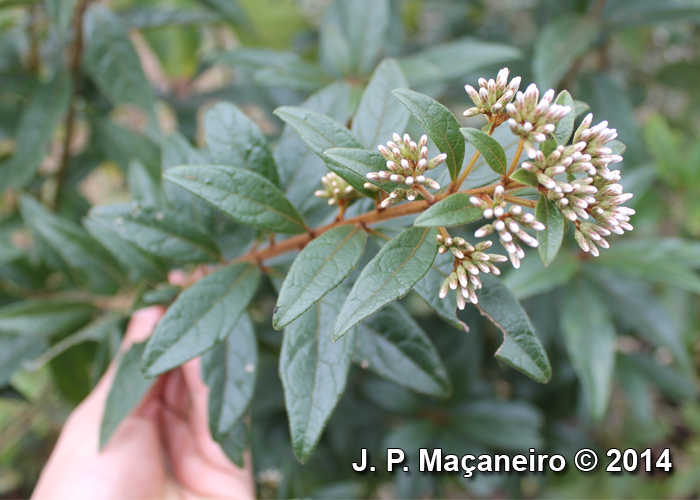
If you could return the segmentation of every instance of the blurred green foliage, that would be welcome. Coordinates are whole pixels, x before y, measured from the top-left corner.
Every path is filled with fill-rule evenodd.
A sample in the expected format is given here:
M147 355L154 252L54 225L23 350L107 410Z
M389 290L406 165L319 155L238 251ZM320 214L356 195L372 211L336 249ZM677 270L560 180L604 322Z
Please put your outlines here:
M472 308L459 316L471 328L467 334L443 322L414 293L402 301L436 347L455 390L447 400L421 396L361 368L363 359L356 359L344 394L311 461L301 466L292 452L278 365L281 337L270 325L278 270L286 272L289 262L272 262L270 280L260 287L249 310L258 340L258 379L252 406L251 443L260 496L277 498L454 497L515 498L691 498L700 495L700 406L697 395L700 270L700 53L700 4L693 0L345 0L121 0L93 6L82 0L1 0L0 5L0 306L0 497L28 496L70 409L89 392L114 356L131 310L150 303L169 303L177 291L163 282L167 270L184 264L119 239L94 214L85 219L92 205L138 200L176 211L229 259L268 236L235 224L173 184L160 182L161 169L212 160L204 144L203 111L218 100L234 102L268 137L284 191L311 226L333 217L323 202L310 197L327 168L272 111L279 106L303 104L348 125L365 86L383 56L396 57L412 89L438 98L460 118L470 103L462 87L507 65L513 73L547 88L566 89L617 130L627 147L622 167L625 190L634 193L635 231L595 260L581 255L570 233L556 261L545 269L534 251L504 279L528 313L551 360L553 376L547 385L538 384L493 358L503 335ZM582 474L570 467L565 474L480 476L467 480L457 474L357 475L350 468L364 446L377 458L389 444L407 448L441 445L446 453L519 452L530 448L572 457L578 448L671 448L674 474ZM576 356L566 336L590 346L586 325L614 332L606 352L615 360L609 376L593 390L599 418L593 418L569 356ZM86 35L76 64L72 59L76 29L74 14ZM596 318L587 317L576 307L582 300L595 305ZM577 361L595 369L595 351ZM420 136L420 126L412 119L405 129ZM397 229L388 224L380 230L393 237ZM368 253L379 251L377 243L368 241ZM483 126L477 117L462 124Z

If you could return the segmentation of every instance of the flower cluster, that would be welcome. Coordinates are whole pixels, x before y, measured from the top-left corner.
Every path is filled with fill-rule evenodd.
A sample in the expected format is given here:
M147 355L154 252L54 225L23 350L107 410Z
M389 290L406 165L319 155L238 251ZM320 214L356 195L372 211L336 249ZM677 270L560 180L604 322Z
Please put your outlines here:
M492 241L485 241L473 246L463 239L458 237L453 239L449 237L445 238L441 235L437 235L438 250L441 254L450 251L455 257L454 271L444 280L439 292L440 298L444 298L450 289L457 290L457 304L460 310L464 310L467 299L474 304L479 303L476 294L476 290L481 289L482 285L479 275L480 272L499 275L500 271L493 263L505 262L508 258L501 255L483 253L492 246Z
M524 139L526 152L530 158L534 158L537 151L535 144L544 142L549 134L553 133L558 122L571 111L570 107L552 103L555 94L551 89L546 92L538 104L539 90L535 84L531 84L524 93L519 91L515 97L515 101L506 105L506 110L510 117L508 123L513 133Z
M323 190L317 190L314 194L316 197L328 199L328 205L338 205L355 199L359 197L359 193L341 177L334 173L330 172L322 177L321 181L324 188Z
M498 72L496 80L480 78L478 81L480 87L478 91L473 87L469 85L465 85L465 89L475 106L466 110L463 116L470 117L482 114L493 117L502 113L506 105L510 103L518 90L521 81L521 77L515 77L508 84L509 68L504 68ZM500 124L498 119L496 125Z
M505 198L505 190L501 184L494 189L494 199L491 205L484 200L474 196L469 199L471 203L482 210L486 219L496 219L495 221L484 226L476 231L475 237L481 238L493 233L494 231L498 232L500 241L508 253L512 264L516 269L520 267L520 261L524 256L524 251L513 237L515 236L524 243L534 248L538 246L538 241L523 230L523 227L539 231L544 230L545 226L534 218L533 214L523 212L521 206L513 205L506 211L507 205Z
M618 170L610 171L608 165L622 161L622 156L614 154L607 144L618 136L616 130L608 128L608 122L604 121L591 128L593 115L588 113L574 135L573 144L565 147L560 145L547 156L541 151L537 151L532 161L522 163L522 168L535 174L540 185L547 190L547 197L554 202L566 217L577 225L575 237L581 248L595 256L600 255L597 246L608 248L609 244L604 238L612 233L621 234L626 230L630 231L634 228L629 224L630 216L636 212L632 209L618 206L631 198L633 194L623 194L621 185L617 183L621 178ZM599 225L586 222L592 216Z
M439 189L440 185L435 180L426 177L424 173L428 170L434 169L446 160L447 155L443 153L428 161L427 135L423 135L417 143L412 140L409 135L405 134L402 139L399 134L393 133L393 141L388 142L386 147L379 144L378 148L380 153L386 161L387 171L369 172L366 177L372 181L385 182L391 182L405 186L393 189L387 198L382 201L381 206L385 208L398 203L405 197L409 201L415 200L423 186L433 189Z

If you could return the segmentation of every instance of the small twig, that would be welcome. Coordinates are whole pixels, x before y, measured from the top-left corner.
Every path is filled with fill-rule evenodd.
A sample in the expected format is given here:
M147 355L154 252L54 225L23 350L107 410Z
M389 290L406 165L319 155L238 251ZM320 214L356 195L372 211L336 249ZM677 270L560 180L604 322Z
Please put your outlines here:
M435 196L428 191L424 186L420 185L414 185L414 189L420 193L423 197L430 205L434 204L436 200Z
M522 154L524 146L524 139L521 139L519 142L515 153L508 171L503 180L505 181L516 169L519 163L520 158Z
M446 239L451 237L445 227L438 227L438 231L442 236L442 237Z
M71 74L72 95L65 123L65 137L60 165L56 177L56 182L55 193L52 205L53 210L57 208L59 204L63 188L67 179L71 153L70 149L74 126L75 119L77 111L76 106L76 101L79 96L80 88L80 74L82 54L84 41L83 38L83 18L89 2L89 0L79 0L72 21L72 25L74 34L74 38L70 46L69 59L69 67Z
M473 169L480 155L479 151L477 149L462 173L460 175L457 180L451 183L448 190L448 193L454 193L459 189ZM492 123L489 129L488 135L492 135L495 129L499 125Z
M534 200L529 200L522 198L514 196L509 195L505 194L505 200L511 203L531 208L535 208L538 202Z

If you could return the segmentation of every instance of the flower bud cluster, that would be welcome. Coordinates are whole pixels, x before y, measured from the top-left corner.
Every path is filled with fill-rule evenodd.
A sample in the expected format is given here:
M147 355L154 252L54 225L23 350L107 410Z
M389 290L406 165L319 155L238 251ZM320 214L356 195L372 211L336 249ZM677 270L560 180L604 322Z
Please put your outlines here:
M469 199L471 203L482 210L486 219L495 219L495 221L484 226L476 231L475 237L479 238L487 236L494 232L498 233L500 241L508 253L512 264L516 269L520 267L520 261L525 255L523 250L519 244L514 238L514 236L530 247L538 247L538 241L523 230L523 227L539 231L544 230L545 226L540 222L535 220L534 214L523 212L521 206L513 205L506 211L507 205L505 198L505 190L501 184L494 189L494 201L491 205L484 200L474 196Z
M439 253L445 253L449 251L455 256L455 262L454 271L444 280L439 292L440 299L448 295L450 289L457 291L457 304L460 310L464 310L467 299L474 304L479 302L475 291L482 288L482 283L479 277L480 272L499 275L500 271L493 263L506 262L508 257L496 254L488 254L483 252L491 247L492 241L485 241L473 246L461 238L445 238L441 234L436 237Z
M633 226L629 223L631 215L635 214L635 210L627 207L618 206L634 197L632 193L623 193L623 187L617 182L621 179L619 170L610 171L610 180L597 176L593 180L594 186L597 190L594 197L594 201L588 209L588 213L594 218L599 225L586 222L578 224L575 235L576 241L583 250L595 256L600 255L597 246L608 249L610 245L604 237L613 233L621 235L626 231L633 231Z
M343 179L335 173L330 172L322 177L321 181L324 189L315 191L314 195L317 197L328 199L328 205L335 205L339 204L343 201L347 202L357 198L359 194L356 190Z
M448 156L443 153L428 161L427 135L423 135L417 143L411 140L409 134L404 134L403 139L399 134L393 133L393 141L388 142L386 147L382 145L378 146L379 151L386 161L387 170L367 173L366 177L372 181L385 182L391 182L405 186L396 188L389 193L389 197L382 201L381 206L385 208L400 202L405 196L408 201L414 201L419 193L419 187L423 186L433 189L439 189L440 185L434 180L423 175L426 171L434 169L445 161Z
M469 85L465 85L465 89L475 106L466 110L463 116L472 117L481 114L491 116L500 114L504 109L507 104L511 102L518 90L521 81L521 77L516 77L508 83L509 72L508 68L502 68L498 74L496 80L480 78L478 82L480 88L478 91L473 87Z
M537 149L534 144L545 142L548 134L553 133L558 122L571 111L570 107L552 103L555 95L554 90L548 90L539 102L539 90L535 84L531 84L524 93L519 91L515 97L515 101L506 105L506 110L510 116L508 123L513 133L526 141L524 145L528 156L534 159Z
M614 139L618 136L616 129L612 129L608 128L608 122L604 121L593 127L591 127L593 116L590 112L584 119L574 135L573 143L585 142L586 146L581 152L591 158L587 161L592 165L591 175L596 174L606 180L612 180L613 176L608 167L608 164L622 162L622 156L613 154L613 150L605 145Z

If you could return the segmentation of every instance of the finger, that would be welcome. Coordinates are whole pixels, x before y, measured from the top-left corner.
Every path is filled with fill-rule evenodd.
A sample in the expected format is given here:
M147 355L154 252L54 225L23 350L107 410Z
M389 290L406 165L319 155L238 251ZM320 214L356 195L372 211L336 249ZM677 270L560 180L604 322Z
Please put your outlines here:
M166 407L162 411L163 426L167 433L166 446L174 473L179 483L185 488L199 495L216 498L254 499L254 492L251 475L239 469L229 472L212 466L199 452L199 446L188 422Z

